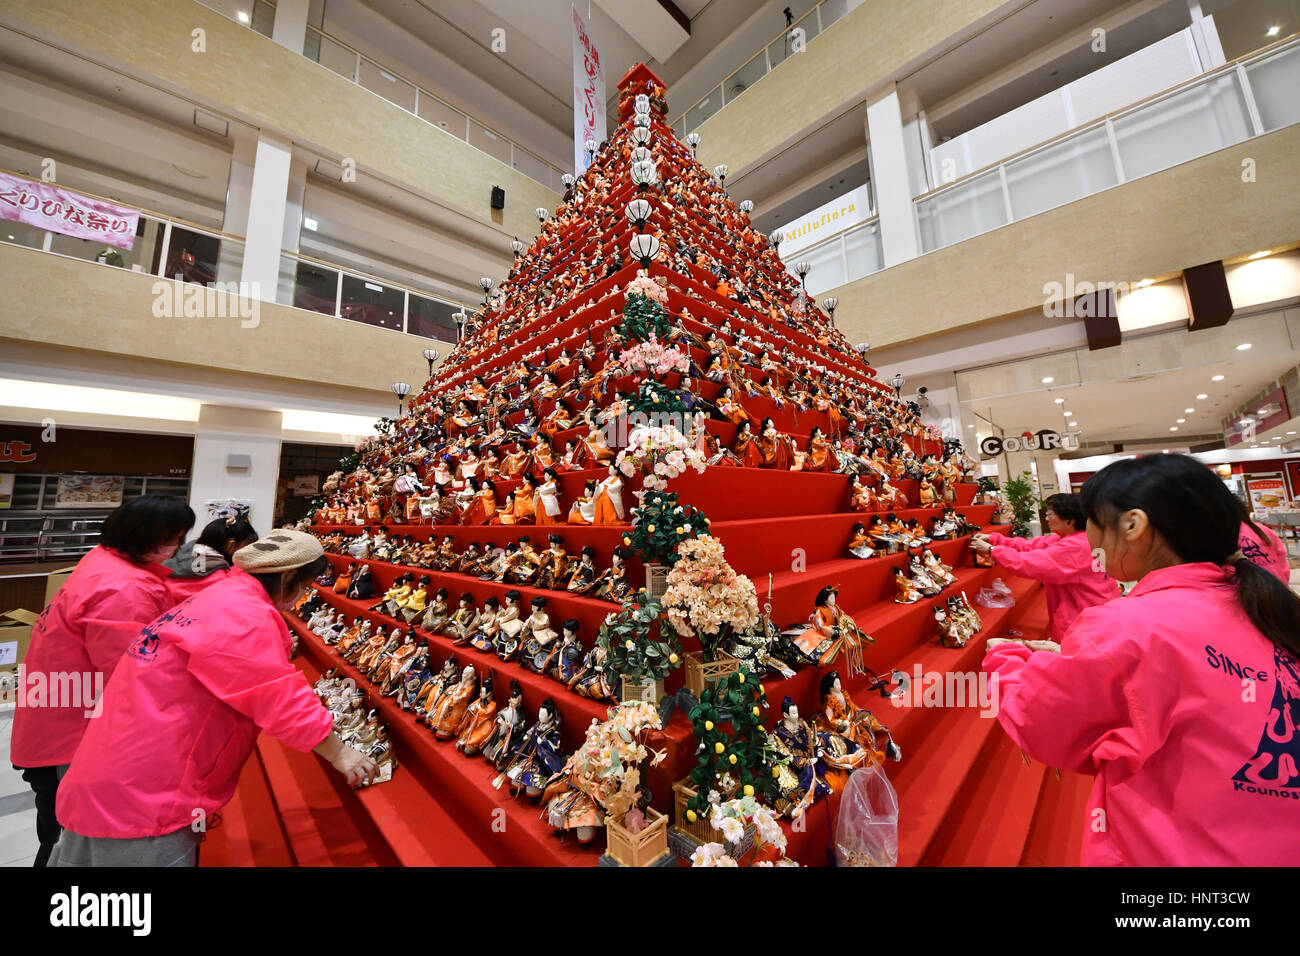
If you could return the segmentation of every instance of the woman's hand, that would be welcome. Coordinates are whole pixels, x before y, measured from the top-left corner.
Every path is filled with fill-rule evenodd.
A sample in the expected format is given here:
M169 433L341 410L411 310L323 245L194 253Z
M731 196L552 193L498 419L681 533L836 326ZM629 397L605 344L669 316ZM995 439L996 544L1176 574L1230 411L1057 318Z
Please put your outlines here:
M972 538L971 545L972 549L978 553L983 554L991 552L994 546L989 542L987 538L982 538L977 536Z
M336 733L331 732L328 737L314 748L314 752L329 762L334 769L344 776L350 785L355 787L372 782L379 772L379 766L373 759L359 751L343 743Z

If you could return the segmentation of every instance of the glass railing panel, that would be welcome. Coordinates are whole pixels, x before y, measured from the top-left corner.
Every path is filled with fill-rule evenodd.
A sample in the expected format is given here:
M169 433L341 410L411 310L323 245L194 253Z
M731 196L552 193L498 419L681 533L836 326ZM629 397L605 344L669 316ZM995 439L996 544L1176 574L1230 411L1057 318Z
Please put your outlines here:
M292 259L294 270L294 280L291 299L288 304L293 307L332 316L336 315L339 275L338 271L313 262Z
M1248 80L1265 131L1271 131L1300 122L1300 60L1300 45L1296 45L1245 65Z
M1012 161L1005 166L1013 216L1018 220L1070 202L1118 184L1118 179L1105 126L1099 126Z
M533 180L549 187L551 180L551 170L548 164L524 150L516 146L513 151L512 164L515 169Z
M357 82L356 76L358 57L353 51L324 35L312 30L308 30L304 52L306 56L351 81Z
M767 70L765 55L761 51L727 79L723 84L726 100L729 103L766 74Z
M509 141L478 123L471 120L469 125L470 129L468 142L476 148L496 158L507 165L511 163L511 145Z
M847 273L846 279L850 282L880 270L883 266L883 256L880 240L878 223L871 224L846 232L843 237L844 242Z
M186 282L203 285L218 281L225 281L225 277L220 276L222 260L221 248L223 240L219 237L188 229L178 224L173 224L165 252L166 259L161 274L169 278L179 277Z
M0 238L8 243L38 249L42 249L47 231L18 221L5 221L0 223Z
M1229 72L1145 105L1133 112L1116 117L1113 122L1125 178L1132 180L1233 145L1251 137L1252 130L1245 101L1235 73Z
M847 278L841 236L830 241L803 251L789 257L793 262L786 261L788 270L797 276L794 270L795 263L803 261L810 263L812 267L805 279L805 287L810 295L815 295L823 291L845 284Z
M408 303L407 333L451 343L455 343L457 337L455 321L451 316L460 310L458 306L410 293Z
M998 173L994 170L925 198L916 204L923 251L928 252L963 240L1007 224L1008 220Z
M821 25L823 32L831 25L843 17L848 11L848 0L825 0L821 5Z
M403 328L404 290L398 287L388 286L373 280L344 273L340 309L341 317L353 321L400 332Z
M255 31L268 38L272 37L275 15L275 7L264 0L256 0L253 9L250 26Z
M454 109L435 97L422 92L419 98L418 115L427 122L444 130L462 140L466 140L468 133L468 116Z
M708 95L694 106L686 115L685 127L688 133L698 127L711 116L720 110L722 105L721 94L721 86L714 88Z
M416 88L410 84L372 62L363 58L360 63L360 85L396 105L414 114L416 107Z

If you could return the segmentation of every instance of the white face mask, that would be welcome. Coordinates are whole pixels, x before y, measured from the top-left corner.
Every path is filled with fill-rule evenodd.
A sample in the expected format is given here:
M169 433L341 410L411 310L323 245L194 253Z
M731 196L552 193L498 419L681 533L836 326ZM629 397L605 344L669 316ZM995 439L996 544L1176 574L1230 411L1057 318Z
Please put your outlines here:
M154 551L146 553L144 556L145 561L149 563L160 563L169 559L175 555L180 545L176 542L166 545Z

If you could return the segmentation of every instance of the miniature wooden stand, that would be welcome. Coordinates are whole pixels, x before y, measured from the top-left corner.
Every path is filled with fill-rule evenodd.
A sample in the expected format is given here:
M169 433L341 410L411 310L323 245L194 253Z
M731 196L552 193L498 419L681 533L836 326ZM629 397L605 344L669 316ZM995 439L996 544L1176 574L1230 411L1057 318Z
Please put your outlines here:
M648 825L638 833L633 833L611 818L606 817L607 847L606 857L612 862L604 865L615 865L636 867L666 865L672 865L663 862L664 858L672 859L667 843L668 817L648 806L645 811Z
M684 654L685 684L688 690L698 698L707 686L720 679L725 679L740 669L741 663L739 659L720 651L717 660L710 662L704 662L702 652L688 652Z
M653 599L659 599L667 591L667 578L670 568L654 562L645 563L646 582L645 587L647 597Z
M630 681L626 676L620 676L620 702L645 702L657 706L664 695L664 681L660 679L651 680L646 679L638 683Z

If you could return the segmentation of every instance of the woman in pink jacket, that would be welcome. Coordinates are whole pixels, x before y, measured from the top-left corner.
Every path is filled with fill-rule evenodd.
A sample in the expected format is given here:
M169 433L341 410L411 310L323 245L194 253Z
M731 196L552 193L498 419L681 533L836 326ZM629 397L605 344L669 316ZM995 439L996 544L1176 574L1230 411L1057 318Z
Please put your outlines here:
M124 651L138 636L141 628L178 602L165 583L169 571L160 563L173 555L194 523L194 513L183 500L157 495L148 495L126 501L103 521L98 545L83 557L36 622L24 664L12 729L10 759L35 792L39 848L33 865L44 867L59 835L54 802L61 779L93 714L97 713L97 702Z
M1291 570L1286 546L1279 536L1270 529L1253 521L1245 506L1239 502L1241 517L1241 525L1239 537L1239 550L1255 564L1275 575L1285 584L1289 586Z
M999 721L1028 755L1049 765L1096 775L1084 822L1084 865L1295 865L1300 850L1300 598L1238 551L1240 516L1235 498L1206 466L1185 455L1153 455L1114 463L1088 481L1082 495L1090 542L1103 551L1108 572L1117 579L1138 581L1128 596L1082 612L1069 632L1065 649L1035 651L1019 642L990 639L983 667L998 679Z
M971 542L975 550L991 554L997 564L1016 574L1043 582L1050 616L1050 633L1056 641L1060 642L1082 610L1118 598L1120 593L1115 581L1098 568L1085 530L1086 522L1078 495L1056 494L1047 498L1044 504L1050 534L1031 539L1009 537L998 533L976 534Z
M193 866L208 818L232 798L242 769L262 729L296 749L318 752L354 785L370 781L378 770L374 760L343 744L332 729L332 718L301 672L288 661L292 642L281 614L326 567L322 546L312 535L281 529L235 553L232 570L217 572L223 577L146 626L125 654L105 698L102 716L91 723L58 792L57 813L64 830L50 862L55 866Z

